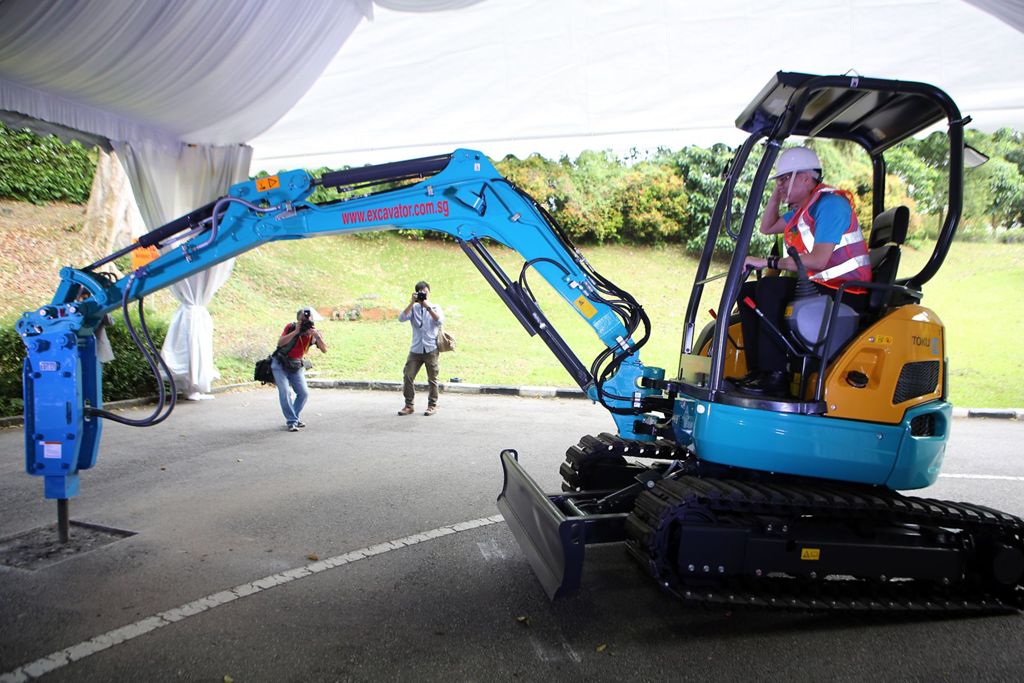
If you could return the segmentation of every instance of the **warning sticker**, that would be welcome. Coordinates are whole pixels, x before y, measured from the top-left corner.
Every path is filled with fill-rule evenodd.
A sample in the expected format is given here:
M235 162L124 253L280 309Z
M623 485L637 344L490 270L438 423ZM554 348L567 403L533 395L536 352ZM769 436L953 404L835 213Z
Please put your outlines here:
M801 548L801 560L805 560L814 561L820 560L820 552L821 552L819 548Z
M256 179L256 187L259 192L263 192L280 187L279 179L277 175Z
M61 456L61 442L42 442L43 450L43 458L52 459L59 459Z
M582 295L575 300L575 305L588 320L592 318L597 312L597 310L586 297Z

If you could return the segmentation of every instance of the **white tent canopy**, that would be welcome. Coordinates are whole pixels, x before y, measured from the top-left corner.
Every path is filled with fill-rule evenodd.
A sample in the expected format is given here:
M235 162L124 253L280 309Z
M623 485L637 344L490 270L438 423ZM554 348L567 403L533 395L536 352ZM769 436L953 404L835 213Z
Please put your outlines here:
M221 0L217 2L176 0L5 0L0 3L0 120L49 132L62 132L115 149L124 165L146 225L152 229L223 194L231 184L247 178L252 149L244 143L279 119L317 78L356 26L373 12L371 0ZM232 269L230 261L171 287L182 304L171 323L162 352L179 385L187 394L202 395L219 375L213 362L212 321L205 306ZM418 3L420 9L465 6L467 0L430 0ZM402 0L392 0L391 6L401 9Z
M1024 45L1024 12L1020 0L786 0L653 3L619 0L189 0L0 0L0 119L46 132L69 132L117 151L149 229L212 200L249 173L254 148L254 170L362 164L420 156L461 146L477 147L494 157L538 151L551 157L587 148L640 149L737 139L729 123L775 70L843 73L853 68L863 75L928 81L945 88L981 128L1024 127L1024 75L1019 68ZM174 287L181 302L163 352L187 393L206 392L217 375L212 352L212 322L205 306L232 268L228 263Z
M842 73L930 82L947 90L978 127L989 130L1003 125L1024 129L1024 35L991 14L961 0L790 0L638 3L631 0L502 0L491 0L459 11L416 16L379 10L373 22L359 28L307 94L275 125L254 140L254 171L377 163L434 154L462 146L480 149L493 158L539 152L554 158L588 149L628 150L740 141L732 121L776 70ZM1022 2L974 1L1011 20L1021 15Z

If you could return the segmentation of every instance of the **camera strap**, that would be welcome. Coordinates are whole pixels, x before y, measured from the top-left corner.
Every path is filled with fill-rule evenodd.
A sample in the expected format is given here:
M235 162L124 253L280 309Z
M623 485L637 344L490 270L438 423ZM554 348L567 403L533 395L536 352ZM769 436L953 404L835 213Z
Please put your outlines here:
M297 342L299 335L296 335L289 343L282 347L278 347L273 351L272 356L278 356L282 360L288 357L288 355L295 346ZM292 330L296 329L294 326Z

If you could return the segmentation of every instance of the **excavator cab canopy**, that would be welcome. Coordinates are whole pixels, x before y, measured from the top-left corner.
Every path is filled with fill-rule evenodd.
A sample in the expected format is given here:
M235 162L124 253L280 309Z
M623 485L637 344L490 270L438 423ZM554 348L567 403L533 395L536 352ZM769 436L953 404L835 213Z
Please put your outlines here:
M762 197L784 143L791 137L844 140L858 144L867 152L872 164L872 217L878 217L885 212L886 167L885 152L899 143L945 120L949 145L947 211L930 256L919 273L894 282L912 297L920 300L921 287L938 272L948 252L961 217L965 159L964 128L970 119L962 116L954 101L941 89L926 83L841 75L822 76L790 72L776 72L736 119L736 126L750 135L737 150L714 210L687 310L682 350L684 356L695 351L696 318L702 307L700 300L706 283L719 276L709 277L719 237L725 232L735 243L718 310L731 310L745 278L744 264L762 207ZM712 400L723 388L728 316L720 316L715 326L708 395ZM749 161L756 169L747 198L736 197L737 181ZM743 201L743 216L738 226L730 226L730 217L735 201Z
M837 77L822 77L799 73L778 72L736 119L736 126L749 134L772 127L787 114L791 114L789 135L850 140L858 143L872 156L876 156L892 146L942 120L955 107L942 90L923 84L845 76Z

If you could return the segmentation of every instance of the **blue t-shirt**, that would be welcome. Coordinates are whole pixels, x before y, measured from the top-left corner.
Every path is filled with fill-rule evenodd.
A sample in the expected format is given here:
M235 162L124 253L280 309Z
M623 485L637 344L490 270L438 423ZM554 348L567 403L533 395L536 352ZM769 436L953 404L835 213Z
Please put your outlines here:
M838 244L849 226L851 219L852 208L846 198L840 195L829 192L821 195L810 208L809 212L814 222L814 238L815 244L820 243ZM795 213L794 211L788 211L783 216L787 224Z

